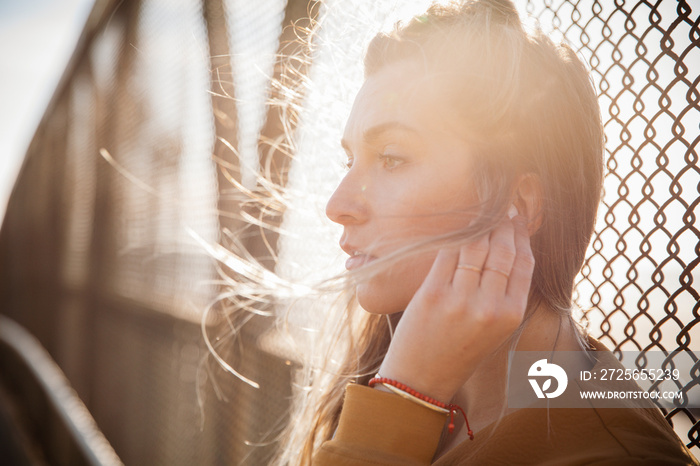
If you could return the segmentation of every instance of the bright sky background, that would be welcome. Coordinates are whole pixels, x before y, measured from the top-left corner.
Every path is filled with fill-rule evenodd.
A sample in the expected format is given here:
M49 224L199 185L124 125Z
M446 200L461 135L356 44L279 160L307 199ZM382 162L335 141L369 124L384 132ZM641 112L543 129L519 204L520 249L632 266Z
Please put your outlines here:
M0 218L4 217L6 205L25 152L48 103L70 58L91 8L95 0L0 0Z

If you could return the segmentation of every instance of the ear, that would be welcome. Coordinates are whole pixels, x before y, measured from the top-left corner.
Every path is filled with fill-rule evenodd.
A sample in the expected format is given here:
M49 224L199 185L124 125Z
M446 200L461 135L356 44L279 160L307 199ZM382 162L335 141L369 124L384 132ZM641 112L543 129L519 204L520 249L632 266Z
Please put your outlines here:
M543 196L542 184L538 176L532 173L528 173L517 178L514 189L513 196L515 205L519 213L527 218L528 232L531 237L538 231L542 224L543 219L542 204L542 194Z

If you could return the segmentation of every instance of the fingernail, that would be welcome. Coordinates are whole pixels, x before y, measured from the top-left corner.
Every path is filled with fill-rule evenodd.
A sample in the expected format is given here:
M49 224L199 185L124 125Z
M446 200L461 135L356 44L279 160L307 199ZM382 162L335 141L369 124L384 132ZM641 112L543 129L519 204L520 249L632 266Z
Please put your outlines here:
M519 213L515 205L513 204L511 204L508 210L508 215L509 219L513 219L515 216L519 214Z

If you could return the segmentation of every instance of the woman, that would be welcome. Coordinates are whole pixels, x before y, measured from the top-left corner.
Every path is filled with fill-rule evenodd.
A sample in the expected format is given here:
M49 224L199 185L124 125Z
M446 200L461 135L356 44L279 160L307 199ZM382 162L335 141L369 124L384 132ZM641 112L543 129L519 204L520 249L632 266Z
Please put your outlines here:
M300 405L298 422L290 427L283 459L315 464L592 464L686 464L695 462L657 409L512 409L506 401L508 351L572 351L610 354L598 341L585 337L571 317L573 286L594 227L602 185L603 136L596 96L586 70L570 47L555 45L541 33L526 34L510 0L484 0L434 7L389 34L380 34L371 43L365 59L365 82L356 99L341 142L348 155L348 172L327 204L327 217L345 228L339 244L350 257L346 262L359 305L370 314L342 369L330 384L317 380ZM468 425L456 423L453 433L443 433L446 422L458 405L468 414ZM309 425L301 422L305 413L313 419ZM303 438L303 450L294 450ZM578 363L589 364L583 355Z

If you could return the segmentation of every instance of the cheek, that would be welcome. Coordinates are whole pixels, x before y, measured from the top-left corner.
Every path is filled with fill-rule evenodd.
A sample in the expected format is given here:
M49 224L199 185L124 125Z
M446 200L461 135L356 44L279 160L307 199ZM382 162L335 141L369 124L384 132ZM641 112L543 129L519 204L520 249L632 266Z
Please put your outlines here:
M389 270L379 274L358 285L356 290L358 301L365 311L375 314L391 314L404 311L429 272L435 257L437 253L432 252L416 256L408 257L402 260Z
M465 228L472 219L473 214L469 211L473 201L466 191L462 182L457 186L448 186L442 176L441 183L432 182L429 176L415 182L397 186L384 185L386 192L374 198L383 200L380 204L373 204L376 214L373 232L376 233L374 244L383 255L412 243ZM360 304L367 312L378 314L391 314L404 311L429 272L437 253L432 252L405 258L397 263L390 269L369 279L365 282L357 286L357 297ZM412 189L401 189L410 184Z

